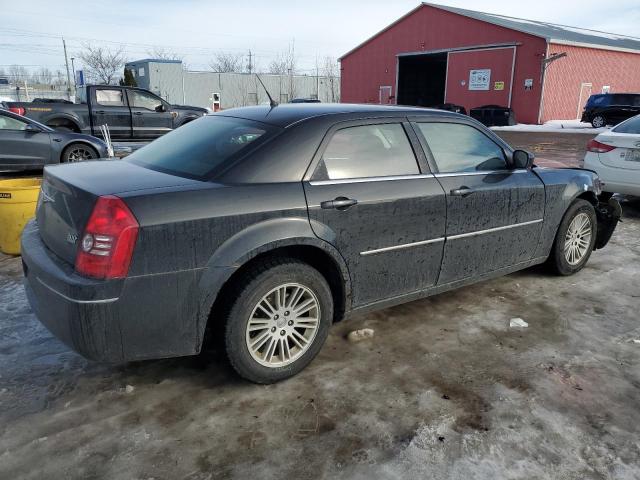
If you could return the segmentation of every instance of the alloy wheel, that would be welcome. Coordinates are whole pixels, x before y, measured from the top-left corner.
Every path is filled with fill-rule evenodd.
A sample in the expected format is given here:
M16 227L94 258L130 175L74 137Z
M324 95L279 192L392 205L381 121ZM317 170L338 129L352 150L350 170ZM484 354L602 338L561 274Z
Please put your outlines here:
M307 352L313 342L318 331L321 312L318 299L312 290L298 283L287 283L274 288L261 298L253 309L247 325L245 335L246 345L252 358L261 365L272 368L282 367L295 361Z
M67 162L77 162L87 160L94 158L94 156L92 152L86 148L82 147L74 147L69 153Z
M566 261L571 265L576 265L580 263L587 254L588 250L591 245L592 227L590 217L585 213L579 213L572 220L565 236L565 245L564 252Z

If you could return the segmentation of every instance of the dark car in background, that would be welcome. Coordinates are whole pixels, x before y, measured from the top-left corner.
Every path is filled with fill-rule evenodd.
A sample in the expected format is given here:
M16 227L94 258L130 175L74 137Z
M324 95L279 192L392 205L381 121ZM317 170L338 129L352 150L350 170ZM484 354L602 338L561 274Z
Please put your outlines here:
M515 112L510 108L497 105L483 105L485 106L475 107L470 109L469 115L486 126L512 126L516 124Z
M31 118L56 130L86 134L96 136L100 135L100 126L108 125L112 139L120 141L133 140L152 140L207 113L205 108L174 105L170 104L160 97L144 89L119 86L85 86L78 90L81 103L76 104L49 100L42 102L5 102L10 111Z
M615 125L640 113L640 93L614 93L612 94L601 94L591 95L587 101L582 114L581 121L591 123L593 127L598 128L610 125Z
M242 377L264 384L290 377L304 368L320 351L332 323L347 314L368 311L406 302L546 262L562 275L574 274L584 267L592 251L607 244L621 211L617 202L599 203L600 186L596 174L582 169L534 169L532 154L511 148L496 135L469 117L438 110L367 105L329 104L291 104L274 107L247 107L205 116L145 146L122 161L89 162L45 168L36 221L27 225L21 240L27 296L37 316L60 340L90 359L113 362L198 354L207 331L224 344L231 364Z
M50 164L64 163L103 158L110 156L107 144L101 140L92 136L72 133L59 132L28 118L0 109L0 170L19 171L23 170L38 169Z

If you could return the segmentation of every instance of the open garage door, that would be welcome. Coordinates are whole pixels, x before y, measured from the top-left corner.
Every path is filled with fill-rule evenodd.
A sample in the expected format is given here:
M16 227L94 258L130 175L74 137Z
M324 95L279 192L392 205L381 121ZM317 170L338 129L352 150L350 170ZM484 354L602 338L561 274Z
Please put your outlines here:
M511 95L513 71L515 63L516 46L458 51L449 51L448 60L445 98L447 103L452 103L464 106L469 111L473 108L485 105L497 105L503 107L511 107Z
M428 107L444 103L447 65L447 52L441 53L402 55L398 56L398 73L397 104Z

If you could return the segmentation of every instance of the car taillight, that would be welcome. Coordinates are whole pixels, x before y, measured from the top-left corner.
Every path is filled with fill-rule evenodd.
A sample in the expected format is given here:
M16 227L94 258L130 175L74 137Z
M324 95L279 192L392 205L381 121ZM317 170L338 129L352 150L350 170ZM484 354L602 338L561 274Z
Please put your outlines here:
M122 278L127 275L138 235L139 225L135 217L123 201L118 196L99 196L83 233L77 255L75 265L76 271L82 275L100 279Z
M21 107L10 107L9 110L10 111L14 113L19 115L24 116L26 112L25 108Z
M606 153L610 151L615 149L616 147L604 144L593 139L587 143L587 151L595 153Z

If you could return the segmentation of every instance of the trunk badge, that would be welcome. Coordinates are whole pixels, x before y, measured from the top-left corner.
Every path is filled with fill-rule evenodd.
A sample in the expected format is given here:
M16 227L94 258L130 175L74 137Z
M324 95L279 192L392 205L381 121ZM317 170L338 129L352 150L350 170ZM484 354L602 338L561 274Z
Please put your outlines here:
M77 242L78 238L78 234L76 233L69 232L68 234L67 232L67 239L66 237L67 242L71 244L75 244Z

